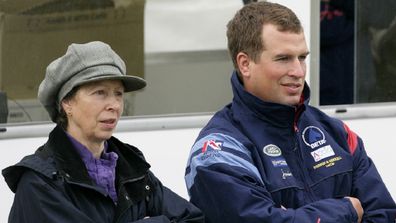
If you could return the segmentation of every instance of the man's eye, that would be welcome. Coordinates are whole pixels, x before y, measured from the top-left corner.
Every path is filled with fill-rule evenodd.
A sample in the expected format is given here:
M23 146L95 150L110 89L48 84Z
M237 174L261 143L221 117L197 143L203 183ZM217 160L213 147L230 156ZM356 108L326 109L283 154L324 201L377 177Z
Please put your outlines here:
M300 56L299 59L301 61L305 61L307 57L308 56L303 55L305 56Z
M286 61L290 58L288 57L280 57L276 59L279 61Z

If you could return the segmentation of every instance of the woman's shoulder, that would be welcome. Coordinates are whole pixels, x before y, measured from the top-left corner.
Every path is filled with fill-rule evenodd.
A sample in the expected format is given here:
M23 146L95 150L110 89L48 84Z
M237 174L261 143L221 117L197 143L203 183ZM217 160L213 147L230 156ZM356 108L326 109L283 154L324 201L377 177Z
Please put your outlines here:
M5 180L12 191L15 192L18 185L22 177L32 175L36 175L40 177L45 177L49 179L56 173L56 168L52 156L43 151L43 147L40 147L35 153L24 157L21 161L17 163L2 170L2 175L4 176ZM28 172L30 174L24 174Z

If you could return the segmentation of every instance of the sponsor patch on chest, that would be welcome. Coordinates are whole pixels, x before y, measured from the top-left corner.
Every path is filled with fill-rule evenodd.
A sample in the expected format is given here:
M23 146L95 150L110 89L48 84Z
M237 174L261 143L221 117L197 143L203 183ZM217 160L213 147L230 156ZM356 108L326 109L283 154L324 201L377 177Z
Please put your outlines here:
M324 146L312 152L311 153L312 157L314 158L315 162L319 162L321 160L335 155L335 154L331 146L332 145L326 145L328 146Z
M317 127L313 126L309 126L305 128L302 133L302 138L305 144L311 148L312 149L314 149L321 146L325 144L326 142L325 136L322 130Z
M263 149L263 153L268 156L273 157L280 157L282 154L281 149L277 146L273 144L268 144L270 145L266 145Z

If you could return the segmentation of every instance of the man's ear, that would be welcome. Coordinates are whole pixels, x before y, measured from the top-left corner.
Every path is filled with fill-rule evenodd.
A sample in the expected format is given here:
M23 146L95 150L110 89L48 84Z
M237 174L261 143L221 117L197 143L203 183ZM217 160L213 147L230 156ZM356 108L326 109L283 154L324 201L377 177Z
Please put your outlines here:
M250 63L252 62L248 55L245 53L241 52L237 54L236 59L239 70L242 76L242 77L246 77L250 76Z

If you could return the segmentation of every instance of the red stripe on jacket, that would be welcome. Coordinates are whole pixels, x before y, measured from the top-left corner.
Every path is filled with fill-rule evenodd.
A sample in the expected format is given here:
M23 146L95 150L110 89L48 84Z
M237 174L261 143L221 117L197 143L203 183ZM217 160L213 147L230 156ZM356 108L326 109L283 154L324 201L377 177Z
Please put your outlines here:
M353 155L357 147L358 143L357 134L354 132L344 123L344 127L346 131L348 136L347 135L347 140L350 152Z

